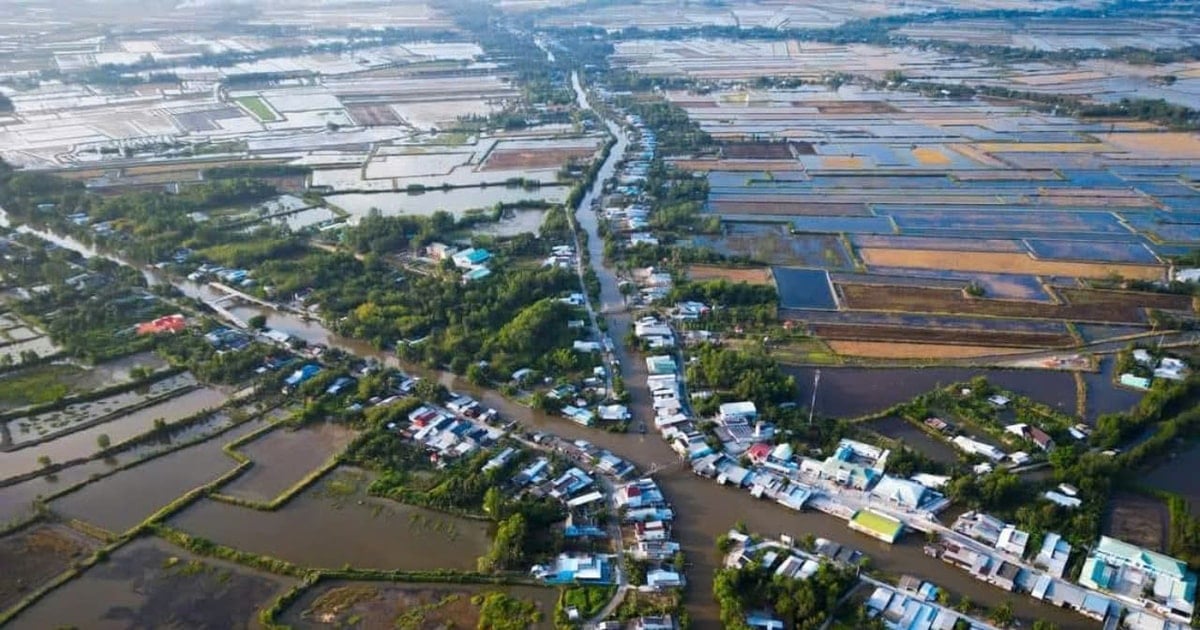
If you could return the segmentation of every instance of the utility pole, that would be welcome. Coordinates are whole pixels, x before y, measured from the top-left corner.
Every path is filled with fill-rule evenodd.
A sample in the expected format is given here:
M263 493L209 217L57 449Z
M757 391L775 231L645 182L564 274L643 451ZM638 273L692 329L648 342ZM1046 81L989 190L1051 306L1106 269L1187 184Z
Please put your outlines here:
M810 404L810 412L808 422L808 424L811 428L815 409L815 405L821 372L819 368L815 372L813 386L813 391Z

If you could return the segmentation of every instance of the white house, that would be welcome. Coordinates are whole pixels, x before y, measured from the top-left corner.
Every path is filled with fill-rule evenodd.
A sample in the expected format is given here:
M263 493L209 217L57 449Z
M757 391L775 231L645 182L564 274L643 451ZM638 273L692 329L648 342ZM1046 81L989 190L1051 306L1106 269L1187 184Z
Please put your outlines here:
M721 421L726 423L740 421L753 421L757 416L757 409L754 403L750 401L742 401L738 402L724 403L719 406L719 417Z
M1004 452L997 448L988 444L973 439L966 436L957 436L952 440L953 444L965 452L982 456L997 462L1002 460L1007 456Z

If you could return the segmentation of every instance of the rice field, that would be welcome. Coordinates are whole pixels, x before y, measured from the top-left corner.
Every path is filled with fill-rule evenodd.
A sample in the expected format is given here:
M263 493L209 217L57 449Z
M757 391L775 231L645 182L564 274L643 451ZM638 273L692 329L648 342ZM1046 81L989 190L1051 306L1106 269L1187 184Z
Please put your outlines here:
M827 342L831 350L838 355L863 358L884 359L934 360L945 359L962 359L1008 355L1025 353L1029 350L1001 347L914 343L906 343L887 341L849 341L831 340Z
M270 108L262 97L256 96L248 96L235 99L238 104L249 112L262 122L271 122L279 120L279 116Z
M1026 254L1010 252L993 252L903 249L866 247L858 249L858 254L869 267L894 267L992 273L1014 273L1018 274L1102 279L1116 274L1124 278L1144 280L1161 280L1164 276L1163 266L1097 262L1085 262L1042 260L1036 259Z
M931 147L919 147L912 149L912 153L921 165L939 166L949 165L952 161L941 150Z
M897 312L934 313L988 317L1004 317L1060 320L1064 321L1130 324L1145 324L1147 308L1172 310L1191 311L1195 308L1191 297L1167 294L1075 289L1061 289L1063 304L1051 304L1013 300L1001 300L972 298L963 291L920 287L892 287L838 283L837 288L842 303L846 309Z
M736 283L743 282L758 285L769 285L774 283L770 268L746 268L724 267L712 265L690 265L687 270L687 275L689 279L694 281L725 280Z

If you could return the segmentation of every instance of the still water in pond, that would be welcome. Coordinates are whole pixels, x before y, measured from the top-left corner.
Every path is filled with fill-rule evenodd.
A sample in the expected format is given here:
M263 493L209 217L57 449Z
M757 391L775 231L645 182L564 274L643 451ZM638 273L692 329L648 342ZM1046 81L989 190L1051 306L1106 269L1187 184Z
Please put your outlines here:
M8 478L36 471L42 467L38 460L42 456L49 457L52 462L64 462L91 456L97 452L97 439L101 434L108 435L112 444L117 444L150 431L156 419L163 419L169 424L194 415L206 409L215 409L225 403L229 396L213 388L200 388L171 399L130 413L110 421L68 434L38 445L6 453L0 454L0 478Z
M479 557L485 554L489 546L488 525L486 521L469 519L365 495L366 475L353 469L339 468L274 512L259 511L210 500L201 501L170 520L171 526L225 545L282 559L302 566L338 568L346 564L362 568L415 570L450 569L473 570Z

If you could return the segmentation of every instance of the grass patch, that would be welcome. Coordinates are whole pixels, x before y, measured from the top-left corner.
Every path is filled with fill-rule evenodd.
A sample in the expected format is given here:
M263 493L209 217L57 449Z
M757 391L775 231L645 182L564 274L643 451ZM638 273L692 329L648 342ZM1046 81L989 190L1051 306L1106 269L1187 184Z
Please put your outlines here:
M271 122L280 119L269 107L261 97L255 96L248 96L235 99L237 103L250 112L262 122Z
M574 586L565 589L558 601L558 609L556 613L556 618L564 622L567 618L567 611L573 608L577 610L581 620L587 620L597 615L612 598L616 591L616 586L600 586L588 585L586 586Z
M0 405L15 407L48 404L76 392L69 383L72 378L78 376L83 370L72 365L52 364L45 364L36 366L7 375L0 379Z

